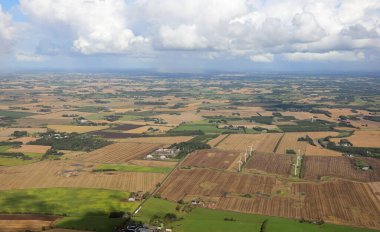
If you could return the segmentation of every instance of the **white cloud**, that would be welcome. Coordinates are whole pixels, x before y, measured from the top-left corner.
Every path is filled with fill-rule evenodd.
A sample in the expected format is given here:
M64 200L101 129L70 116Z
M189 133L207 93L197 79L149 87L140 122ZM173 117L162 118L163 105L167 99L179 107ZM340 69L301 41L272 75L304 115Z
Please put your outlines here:
M159 34L161 43L164 48L183 49L202 49L207 47L208 42L206 38L202 36L198 35L196 25L181 25L174 29L166 25L165 25L160 28Z
M16 54L16 58L18 61L33 62L40 62L45 60L45 57L44 57L40 55L32 54L18 53L20 54Z
M146 38L135 35L133 31L129 28L128 23L127 6L125 0L21 0L21 5L23 12L31 18L41 27L51 24L55 27L61 25L63 32L66 26L72 34L70 35L65 34L61 36L73 37L72 46L73 49L84 54L105 53L125 53L147 42Z
M267 53L266 54L262 54L254 55L250 56L250 60L252 60L254 62L263 62L265 63L272 62L274 58L273 54Z
M0 54L3 53L8 52L10 51L15 39L16 35L17 29L13 22L12 21L12 17L10 14L3 11L0 3Z
M283 55L289 60L294 61L355 61L364 59L365 57L364 53L360 52L347 52L329 51L331 52L321 53L312 53L308 52L302 53L303 52L287 53Z
M243 57L256 62L271 62L279 55L293 61L303 60L312 61L334 60L347 61L365 59L364 54L380 55L380 0L321 0L317 1L289 0L160 0L20 0L21 9L27 16L32 27L39 28L42 35L35 34L42 42L36 44L37 51L47 55L63 53L68 48L80 53L88 55L103 53L142 56L148 54L156 56L165 56L169 50L180 53L180 50L194 50L193 56L204 58L205 54L212 54L213 59Z

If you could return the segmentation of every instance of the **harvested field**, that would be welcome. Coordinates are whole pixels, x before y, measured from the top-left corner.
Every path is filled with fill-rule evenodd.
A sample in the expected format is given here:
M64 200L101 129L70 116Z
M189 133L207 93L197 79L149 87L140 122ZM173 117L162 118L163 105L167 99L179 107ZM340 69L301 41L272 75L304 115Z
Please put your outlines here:
M354 145L352 146L361 147L380 147L380 131L366 131L356 130L353 135L343 139L347 139ZM340 138L335 138L331 140L337 143L340 141Z
M250 147L252 144L254 149L258 148L262 141L266 138L266 134L231 134L231 135L224 139L220 144L216 146L218 149L236 151L245 152L249 145Z
M364 161L372 166L373 171L365 171L355 168L353 158L345 157L332 157L310 156L306 156L304 159L301 172L304 179L311 180L318 180L325 176L342 178L347 179L361 181L380 181L380 160L373 158L356 158Z
M90 115L90 113L74 111L56 111L58 112L46 113L42 114L38 114L31 116L27 117L29 118L38 119L64 119L67 118L62 116L65 114L70 115L78 115L82 117L86 117L86 116ZM70 119L74 117L67 117L68 118Z
M293 132L289 133L285 133L284 137L281 140L281 142L275 152L278 153L282 154L286 154L286 150L293 150L298 153L299 150L302 156L303 155L305 154L307 150L307 146L311 145L310 144L304 141L296 141L301 137L305 137L306 135L310 136L313 140L315 140L319 138L323 138L327 136L335 136L339 133L335 132Z
M11 148L7 151L12 152L30 153L37 153L42 154L47 153L45 152L51 148L51 146L33 145L21 145L21 147L19 148Z
M293 186L292 193L296 195L301 195L305 196L301 216L306 219L322 219L327 222L332 223L366 227L380 229L380 202L376 198L368 184L343 181L333 181L335 182L330 182L318 184L307 183L295 184Z
M223 151L215 149L210 149L212 150L199 150L194 152L186 157L186 159L182 164L182 166L189 166L209 168L222 169L231 169L236 166L239 156L243 158L243 154L240 152Z
M283 197L273 196L275 197L261 196L257 196L253 198L237 197L222 197L217 201L216 206L217 209L233 211L247 213L259 214L291 218L301 218L302 212L301 206L303 205L301 198L297 199L295 198Z
M184 142L188 141L194 137L191 136L175 136L171 137L139 137L133 138L121 139L115 140L121 142L140 143L162 144L168 145L170 144Z
M180 115L161 114L156 116L158 118L160 118L166 121L168 124L177 125L181 123L186 122L199 121L203 119L202 117L194 112L190 111L185 111L187 112L181 112Z
M380 203L380 182L371 182L373 183L369 183L369 184L371 188L378 200Z
M0 168L0 190L22 189L35 188L50 188L54 187L71 188L90 188L107 189L123 191L130 191L134 192L139 191L152 191L157 183L161 182L165 178L166 174L156 173L148 173L124 172L112 173L92 172L93 164L86 164L73 162L55 161L44 161L32 164L16 167Z
M11 134L15 131L26 131L30 134L33 134L41 132L46 132L46 128L0 128L0 137L7 137L11 136Z
M325 222L352 226L367 227L377 229L380 227L380 203L374 195L369 185L362 183L357 183L345 181L336 181L318 184L308 183L292 184L290 195L285 197L260 195L253 198L235 197L237 196L227 197L220 197L216 202L215 208L224 210L284 217L293 218L303 218L306 220L318 220L323 219Z
M275 149L277 144L284 134L280 133L271 133L266 135L265 137L260 144L254 151L263 152L269 153L274 152Z
M342 153L337 151L326 149L322 147L318 144L315 141L316 146L315 146L308 144L307 143L305 155L308 156L312 155L319 156L342 156Z
M271 177L247 175L245 174L228 172L224 172L206 169L195 168L189 170L185 169L175 170L166 182L162 186L159 191L161 197L176 201L180 200L188 196L196 196L219 197L225 193L248 194L255 194L258 192L265 194L270 194L275 184L275 179Z
M288 176L290 173L292 165L292 156L288 155L282 155L271 153L269 153L255 152L252 157L245 166L244 168L247 169L253 169L265 172L267 173L283 175L284 176Z
M56 229L46 230L48 232L85 232L87 231L76 230L64 229L54 228Z
M72 132L79 133L85 133L93 131L96 131L108 128L108 126L83 126L65 125L48 125L48 128L60 132L74 133Z
M20 138L12 139L12 141L16 141L21 142L24 144L28 143L29 142L37 140L37 138L35 137L22 137Z
M142 158L146 155L162 146L162 145L158 144L130 143L115 143L88 153L84 154L80 159L87 161L102 163L121 163L126 162L130 160L138 158Z
M163 161L145 160L130 160L128 163L135 165L143 166L154 167L175 167L177 164L177 162L167 161Z
M13 232L28 231L26 230L33 231L39 231L44 227L48 227L53 225L54 221L58 219L60 217L55 216L43 215L32 215L24 214L20 215L14 214L3 214L1 215L0 216L0 231L3 232Z
M220 143L228 136L230 135L226 134L222 134L224 135L219 135L219 136L215 138L210 140L209 142L208 140L208 144L212 147L215 147L216 146Z
M297 141L299 137L303 137L307 134L305 133L285 133L285 134L282 139L281 142L275 152L281 154L287 154L286 151L288 150L292 150L297 153L300 152L301 155L304 155L306 151L306 148L308 143L304 141Z

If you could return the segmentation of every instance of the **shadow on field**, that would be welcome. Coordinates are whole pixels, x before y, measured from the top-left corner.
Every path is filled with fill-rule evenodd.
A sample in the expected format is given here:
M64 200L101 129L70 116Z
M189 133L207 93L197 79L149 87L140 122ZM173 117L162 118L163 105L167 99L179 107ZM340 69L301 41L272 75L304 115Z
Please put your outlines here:
M114 232L118 228L123 225L126 220L125 218L109 218L109 215L104 215L104 212L90 212L86 214L81 216L72 216L66 217L56 223L56 227L60 228L71 229L86 230L100 232Z

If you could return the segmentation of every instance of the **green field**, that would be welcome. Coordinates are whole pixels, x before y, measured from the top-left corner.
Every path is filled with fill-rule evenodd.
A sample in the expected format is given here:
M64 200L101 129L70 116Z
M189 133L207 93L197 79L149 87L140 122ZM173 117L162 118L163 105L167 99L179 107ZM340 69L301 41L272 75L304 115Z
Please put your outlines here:
M26 160L14 158L4 158L0 157L0 166L15 166L24 165L36 162L36 160Z
M244 133L244 131L243 130L239 130L221 129L217 128L215 124L211 124L207 123L203 124L194 124L191 123L187 124L183 124L169 131L178 132L180 132L185 131L183 132L190 131L201 131L205 133L206 134L210 134L215 133L213 134L230 133ZM254 133L255 131L251 129L247 129L247 133Z
M127 165L107 164L103 164L98 166L97 166L95 170L93 171L114 171L133 172L140 172L159 173L168 173L173 169L170 167L152 167L133 165Z
M9 149L13 147L10 145L2 145L4 146L0 146L0 152L5 152Z
M76 110L76 111L83 112L93 113L97 113L105 110L105 107L99 106L83 106L85 107L81 107L77 109Z
M306 223L301 223L297 220L257 215L223 211L200 208L195 208L189 213L185 213L176 211L175 208L178 204L160 199L150 198L143 206L139 212L134 218L136 221L149 222L151 217L156 214L162 217L167 213L173 213L177 215L177 218L183 218L166 226L173 229L173 231L184 232L201 232L205 231L210 232L217 232L221 231L226 232L233 232L237 231L242 232L259 232L263 222L267 219L267 221L265 232L342 232L346 231L359 232L373 232L374 230L347 227L329 224L317 225ZM225 220L226 218L234 220L231 221Z
M33 159L28 160L20 159L17 158L3 157L0 156L0 166L13 166L24 165L40 161L40 160L43 155L44 154L34 153L23 153ZM0 146L0 152L6 152L8 149L12 147L13 146Z
M128 202L124 201L131 195L129 193L117 191L96 189L77 189L55 188L47 189L9 190L0 192L0 213L28 213L51 214L68 216L58 222L57 227L67 228L88 229L104 232L112 232L115 225L119 225L123 219L108 219L109 213L115 211L132 212L137 206L139 202Z
M308 120L304 120L300 121L296 121L297 125L278 125L279 128L284 132L303 132L322 131L332 131L332 126L336 126L335 125L334 123L330 123L315 121L317 122L312 122Z
M35 115L34 113L24 112L16 111L0 110L0 117L4 117L19 118Z

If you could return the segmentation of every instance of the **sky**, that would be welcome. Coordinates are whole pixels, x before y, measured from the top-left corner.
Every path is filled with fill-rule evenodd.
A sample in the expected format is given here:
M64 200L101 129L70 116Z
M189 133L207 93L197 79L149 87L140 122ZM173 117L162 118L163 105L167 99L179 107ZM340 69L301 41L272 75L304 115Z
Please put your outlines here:
M220 71L251 71L255 72L280 71L380 72L380 0L140 0L0 0L0 72L36 70L86 70L91 71L141 69L150 69L162 72L200 72L209 70Z

